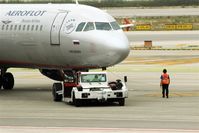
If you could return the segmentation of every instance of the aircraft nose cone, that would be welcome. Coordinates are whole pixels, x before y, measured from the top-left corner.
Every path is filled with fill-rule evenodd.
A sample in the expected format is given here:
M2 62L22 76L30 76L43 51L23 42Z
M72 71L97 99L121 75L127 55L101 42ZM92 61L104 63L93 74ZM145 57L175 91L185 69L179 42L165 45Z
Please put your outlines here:
M118 55L118 63L124 60L129 54L130 50L129 43L128 39L124 38L121 39L114 43L115 47L114 45L114 48L116 52L115 54Z
M129 54L130 50L129 42L127 38L124 34L118 34L114 36L113 36L107 41L107 45L109 45L109 49L107 49L108 51L108 57L110 61L111 63L112 61L112 65L118 64L119 63L125 59Z
M130 49L129 42L123 31L115 31L111 32L102 32L104 33L100 32L96 33L95 35L97 34L97 38L93 35L87 40L92 39L91 43L92 42L94 42L95 46L91 45L92 47L89 46L93 53L94 53L93 56L89 56L89 61L95 62L97 65L98 66L103 67L107 67L115 65L121 62L129 55ZM98 42L95 41L98 40Z

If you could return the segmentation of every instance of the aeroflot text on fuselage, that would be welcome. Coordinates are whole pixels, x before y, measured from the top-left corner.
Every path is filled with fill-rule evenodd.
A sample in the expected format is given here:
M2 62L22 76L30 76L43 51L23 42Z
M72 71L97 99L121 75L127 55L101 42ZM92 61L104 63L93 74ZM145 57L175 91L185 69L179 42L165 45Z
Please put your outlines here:
M42 16L48 11L40 11L42 10L34 11L28 11L24 10L26 11L10 11L6 13L6 16Z

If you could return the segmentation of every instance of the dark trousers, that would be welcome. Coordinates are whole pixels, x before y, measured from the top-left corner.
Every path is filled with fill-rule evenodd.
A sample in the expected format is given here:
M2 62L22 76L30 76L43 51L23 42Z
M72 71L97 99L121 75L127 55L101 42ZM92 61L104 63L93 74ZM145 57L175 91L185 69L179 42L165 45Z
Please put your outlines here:
M169 88L168 90L169 86L168 84L163 84L162 87L162 96L165 97L165 92L167 97L168 97L169 93Z

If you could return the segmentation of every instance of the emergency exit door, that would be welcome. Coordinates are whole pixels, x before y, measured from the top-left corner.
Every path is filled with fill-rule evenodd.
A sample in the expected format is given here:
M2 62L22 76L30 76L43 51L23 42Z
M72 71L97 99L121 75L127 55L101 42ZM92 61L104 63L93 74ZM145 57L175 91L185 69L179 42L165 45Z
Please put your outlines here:
M68 13L66 12L61 12L57 14L52 25L50 35L50 39L51 45L60 45L60 32L64 21Z

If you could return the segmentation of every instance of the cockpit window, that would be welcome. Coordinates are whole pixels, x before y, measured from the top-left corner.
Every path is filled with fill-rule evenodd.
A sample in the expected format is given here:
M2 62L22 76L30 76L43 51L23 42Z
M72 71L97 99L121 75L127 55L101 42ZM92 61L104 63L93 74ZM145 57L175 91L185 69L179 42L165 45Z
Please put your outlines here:
M116 22L112 22L110 23L112 27L114 30L118 30L121 29L117 22L115 21Z
M113 22L109 22L111 23L105 22L82 22L77 26L76 31L77 32L85 31L98 30L104 31L117 30L121 29L117 22L115 21Z
M94 24L93 22L89 22L86 24L86 28L85 26L84 31L88 31L93 30L95 29Z
M112 30L112 29L109 23L105 22L95 22L96 28L98 30L106 30L107 31Z
M85 22L81 22L78 26L76 30L78 32L82 31L86 23Z

